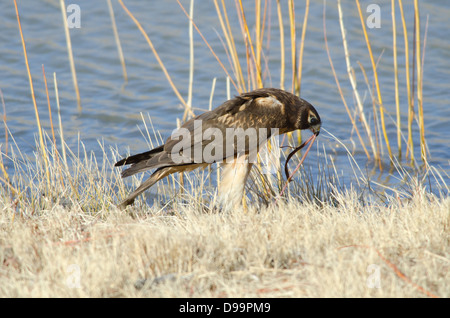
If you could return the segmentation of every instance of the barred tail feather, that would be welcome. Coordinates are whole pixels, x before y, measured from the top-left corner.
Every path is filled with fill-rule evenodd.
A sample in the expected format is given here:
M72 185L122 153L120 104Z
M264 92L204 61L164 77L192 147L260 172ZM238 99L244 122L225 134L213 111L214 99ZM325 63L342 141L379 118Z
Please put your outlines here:
M164 167L166 168L161 168L157 170L123 201L117 206L121 209L125 209L128 205L134 204L133 203L136 197L152 186L158 181L163 178L175 172L176 172L174 168L175 167Z
M162 152L164 149L164 145L162 145L158 147L146 152L130 156L123 159L115 163L115 166L120 166L124 165L133 164L143 161L143 160L147 160Z

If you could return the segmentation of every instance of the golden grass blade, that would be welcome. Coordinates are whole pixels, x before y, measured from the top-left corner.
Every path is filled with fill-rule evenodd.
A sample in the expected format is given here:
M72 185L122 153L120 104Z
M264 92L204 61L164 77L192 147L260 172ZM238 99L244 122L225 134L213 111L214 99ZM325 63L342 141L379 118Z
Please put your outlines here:
M303 55L305 39L308 18L309 12L309 8L310 0L306 0L305 7L305 13L303 22L301 38L299 54L298 61L297 80L298 90L297 88L297 93L300 97L301 89L302 71Z
M421 39L420 28L420 18L418 0L414 0L415 22L415 38L416 56L417 78L417 97L418 107L419 123L420 135L421 155L422 161L427 162L427 157L425 139L425 132L423 114L423 75L422 70L421 51L421 47L420 43Z
M363 104L359 93L357 89L357 85L353 71L353 69L350 62L350 58L347 43L346 36L346 32L343 21L343 17L341 5L341 1L339 0L337 1L339 18L341 32L343 45L344 50L348 76L352 87L356 102L359 112L359 116L364 127L371 147L373 156L374 156L375 160L379 160L379 155L374 143L372 134L370 126L367 121L364 113Z
M422 62L421 60L422 65L421 69L422 71L421 80L419 84L423 89L423 74L425 55L425 51L427 39L429 17L427 14L427 17L425 29L422 53L423 51L422 58ZM429 155L430 153L426 143L425 134L424 118L423 113L423 109L422 111L422 115L421 119L420 124L423 128L423 136L422 140L423 150Z
M53 74L53 78L55 90L55 97L57 106L58 120L60 132L60 136L61 146L63 157L65 167L68 169L67 157L66 153L66 149L64 137L63 127L62 123L60 105L59 98L59 94L56 76L56 75L55 71Z
M261 55L262 43L261 32L262 34L261 27L261 0L255 0L255 24L256 54L256 58L255 60L256 64L259 68L261 71Z
M48 161L42 130L39 114L35 97L34 88L28 60L26 47L21 26L20 18L16 0L14 2L19 29L23 50L25 62L26 67L29 80L30 90L35 113L36 120L38 129L39 139L41 150L42 157L44 161L46 175L47 187L47 191L49 191L50 185L50 174L48 165Z
M230 79L234 86L237 91L238 89L238 87L231 77L227 70L217 55L212 48L195 23L191 18L190 21L191 20L193 25L197 32L200 36L211 52L218 62L219 64L226 74ZM189 15L185 9L182 5L179 0L177 0L177 2L188 19L189 19ZM121 2L122 4L122 0L118 0Z
M279 26L280 38L280 59L281 63L280 68L280 88L284 90L285 88L285 48L284 31L283 18L281 9L280 0L277 0L277 10Z
M254 70L252 67L252 61L250 55L251 55L250 51L249 46L248 36L245 30L244 22L238 2L235 0L236 11L242 36L244 41L245 47L245 54L247 69L247 77L246 84L244 80L244 87L245 91L250 91L256 87L256 82L254 74Z
M251 56L255 64L256 82L257 87L254 88L262 88L262 83L261 70L260 66L257 62L256 54L255 53L252 38L249 31L248 24L246 19L245 12L243 7L242 0L239 0L239 8L238 15L240 15L242 19L243 24L245 33L247 36L248 44L249 48L250 46Z
M136 25L146 40L152 51L165 76L173 90L175 94L183 105L185 109L185 113L183 117L183 122L186 118L188 113L194 116L193 112L189 107L184 99L179 92L172 80L165 66L155 48L152 42L140 23L128 9L124 4L122 0L119 0L119 2L125 11L130 17Z
M49 120L51 128L53 144L56 145L56 140L55 136L53 123L52 116L51 106L50 101L48 90L47 80L46 78L44 64L42 64L42 68L43 76L45 87L46 94L48 106L49 116Z
M411 163L414 163L415 159L414 152L414 147L412 135L412 124L414 116L414 112L413 97L411 92L410 73L409 49L408 40L408 33L405 18L403 7L402 0L398 0L399 2L399 6L401 15L403 31L404 38L405 52L405 64L406 84L408 103L408 136L406 156L408 156L409 151L411 158Z
M0 181L2 181L4 185L5 185L11 190L14 195L18 195L19 193L19 191L11 184L9 176L4 166L3 161L3 157L0 153L0 169L2 172L4 176L4 178L1 178L0 176Z
M233 35L231 31L226 8L224 1L222 0L223 17L219 6L216 0L214 2L221 27L227 43L228 49L229 50L233 65L233 69L235 73L235 77L237 82L238 88L238 92L240 93L244 92L245 82L240 63L237 53ZM223 16L226 20L224 22Z
M112 28L113 31L116 44L120 62L121 63L123 74L124 80L126 83L128 79L126 66L124 57L120 40L116 24L114 12L111 0L107 0L107 3L109 10L111 20Z
M293 0L289 0L288 2L289 12L290 29L291 41L291 61L292 73L291 71L292 77L292 83L291 92L294 93L297 83L296 85L297 78L295 74L296 74L296 39L295 18L295 13L294 2Z
M372 102L372 107L374 119L374 132L376 144L376 153L381 155L378 155L378 163L381 171L382 166L381 165L381 156L383 152L382 151L380 143L380 134L378 133L379 127L377 111L376 110L375 100L373 97L371 98ZM372 96L372 91L374 90L370 87L370 83L366 72L364 66L360 63L362 62L356 61L359 66L361 70L367 86L368 88L369 94Z
M42 65L43 77L45 85L45 88L48 106L49 116L49 120L51 128L53 144L53 147L57 163L57 167L59 168L59 172L61 183L61 185L64 185L63 174L62 176L61 165L59 159L59 153L56 146L56 139L55 135L53 122L52 118L52 114L50 100L48 90L47 79L46 77L44 65Z
M5 129L5 154L8 155L8 135L9 137L7 123L6 109L3 94L3 93L0 87L0 98L2 103L3 111L3 121Z
M2 103L3 111L3 120L5 128L5 154L7 157L8 153L8 147L9 149L8 142L8 138L9 134L7 124L6 109L2 91L0 88L0 98ZM2 171L5 178L5 179L1 180L6 184L12 189L14 193L19 193L14 189L10 183L10 181L9 176L3 164L3 154L0 150L0 170ZM1 151L1 147L0 145L0 149Z
M402 154L401 133L401 123L400 110L399 95L398 76L398 72L397 49L397 31L396 27L395 8L395 0L391 0L391 11L392 21L393 29L392 27L393 37L393 52L394 74L394 78L395 100L396 105L397 127L397 139L398 151L398 155L400 158Z
M262 22L261 32L260 36L261 50L262 52L262 46L264 38L266 24L267 16L268 4L268 0L265 0L264 7L263 17ZM269 33L267 37L268 37L267 43L268 42L270 42L270 27L268 31ZM270 21L269 23L269 28L270 26ZM261 69L262 71L262 68Z
M67 21L66 10L65 2L64 0L60 0L60 6L62 14L64 28L68 55L71 71L74 88L77 100L78 110L81 110L81 102L78 84L77 78L72 49L70 34L68 25Z
M191 0L190 5L189 18L190 16L189 29L189 53L190 51L189 60L189 78L188 93L187 104L192 110L192 93L193 87L194 65L194 51L193 30L193 22L192 24L193 19L194 5L194 0Z
M386 130L384 116L384 107L382 99L376 66L367 32L364 19L359 1L360 0L355 0L357 5L360 18L361 24L365 39L368 50L372 65L372 69L373 69L376 88L378 100L378 103L380 111L381 124L386 144L389 153L389 157L392 158L392 153L389 141Z
M334 66L330 53L330 52L327 39L326 26L326 7L324 4L323 13L323 20L324 40L327 54L329 61L336 83L339 92L345 108L355 130L357 134L361 144L368 159L372 158L366 148L355 121L349 109L342 91Z

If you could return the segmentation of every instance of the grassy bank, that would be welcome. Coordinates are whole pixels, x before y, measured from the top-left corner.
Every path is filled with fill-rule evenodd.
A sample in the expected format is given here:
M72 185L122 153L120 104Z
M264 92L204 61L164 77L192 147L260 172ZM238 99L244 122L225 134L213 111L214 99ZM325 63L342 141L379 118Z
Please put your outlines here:
M449 297L449 222L450 200L443 185L441 195L432 194L418 179L405 177L404 182L393 195L366 189L368 185L340 187L337 176L318 165L324 187L308 186L300 181L313 178L305 172L291 184L289 194L280 200L258 200L265 195L259 185L254 190L249 182L248 208L227 213L215 212L210 201L214 193L202 192L196 187L182 192L172 185L178 183L176 177L158 185L156 201L140 198L136 205L125 211L118 210L114 204L141 181L135 177L129 185L122 182L119 170L111 170L116 151L105 151L102 160L86 153L67 152L68 169L64 168L64 160L50 147L45 150L48 159L47 166L38 158L28 158L17 149L7 156L2 154L3 161L12 160L17 173L9 178L9 184L0 189L0 297L283 297ZM200 178L203 172L184 176L185 185ZM46 166L52 183L46 183ZM261 180L256 170L252 179ZM308 198L314 191L315 201ZM270 185L273 190L277 188L276 183Z
M113 167L119 156L116 150L107 149L100 143L104 157L97 158L86 150L80 140L76 151L65 144L60 114L56 74L53 74L59 121L59 135L50 116L51 136L47 136L41 125L30 71L27 66L38 131L34 154L23 154L8 129L4 110L5 139L0 149L0 297L450 297L449 251L450 203L447 186L437 170L427 165L423 117L418 118L418 126L421 131L420 152L425 169L420 176L412 176L399 165L389 149L389 159L400 178L398 187L385 189L375 186L355 165L354 180L348 188L340 182L333 163L319 162L315 176L301 169L284 198L275 200L285 182L282 168L274 175L263 175L254 169L247 190L247 207L228 213L221 213L214 209L216 170L172 176L137 200L137 204L123 212L114 206L141 182L142 175L124 181ZM228 80L238 93L262 86L267 72L262 62L269 29L268 16L260 1L256 1L255 26L248 26L242 1L236 9L246 46L240 60L227 17L232 8L214 0L230 63ZM303 47L310 2L306 2L301 35L296 36L295 1L289 1L288 8L276 1L280 43L291 42L290 55L281 43L280 86L300 95L302 72ZM341 96L355 130L368 158L381 159L383 141L381 132L384 128L382 98L377 88L377 95L370 96L373 106L373 127L364 122L365 111L357 104L347 109L345 95ZM403 158L414 163L413 141L408 132L408 141L403 147ZM416 86L419 115L421 107L421 60L416 54L418 77ZM412 128L414 93L407 97L408 124L404 129ZM187 101L173 88L185 108L183 119L192 115L190 97ZM350 81L357 97L353 71L347 60ZM172 88L172 80L158 56L158 62ZM297 145L301 137L290 136L291 145ZM28 66L25 44L21 33L25 61ZM145 34L138 21L126 10L141 31ZM340 15L343 44L345 28ZM401 162L401 145L398 141L398 156ZM421 50L420 37L414 50ZM145 37L156 56L151 40ZM299 158L293 158L292 165L296 166ZM148 138L159 134L147 132ZM400 0L397 9L404 10ZM371 56L370 41L366 41ZM404 70L411 69L408 61ZM330 65L334 69L331 54ZM281 160L275 166L282 167Z
M294 200L259 210L235 211L231 214L208 213L187 207L178 207L176 216L151 208L136 209L128 214L113 208L100 210L95 213L87 213L76 206L66 208L58 204L35 215L18 216L12 221L12 205L2 199L0 221L0 296L5 297L343 297L449 297L449 222L450 198L439 199L417 188L409 199L399 201L393 200L389 206L362 206L355 191L337 196L338 206L306 204L299 204Z

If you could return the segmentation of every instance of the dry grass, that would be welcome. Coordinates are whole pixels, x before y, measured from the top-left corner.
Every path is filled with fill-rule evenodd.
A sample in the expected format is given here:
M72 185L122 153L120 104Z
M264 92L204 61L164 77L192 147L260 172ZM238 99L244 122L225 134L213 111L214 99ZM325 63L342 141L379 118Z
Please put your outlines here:
M450 199L445 194L440 198L427 192L424 187L410 182L411 187L396 197L387 197L387 204L361 200L359 190L334 191L332 204L299 203L293 193L286 201L260 208L253 205L246 211L237 211L227 214L203 210L202 205L188 206L181 200L174 200L169 208L150 207L142 204L125 212L117 209L111 204L115 199L107 182L101 183L96 176L102 176L111 183L119 172L108 175L91 160L89 169L75 168L78 180L85 180L78 193L78 199L71 196L71 182L64 178L66 186L53 195L53 200L37 200L40 179L31 179L29 187L17 191L30 194L15 200L9 188L3 188L0 198L0 297L423 297L427 296L450 297L449 221ZM91 198L94 184L98 184L97 201ZM380 288L373 288L374 279L379 273ZM60 170L50 165L52 174ZM32 167L28 166L29 173L36 174ZM85 166L86 161L78 164L74 167ZM21 183L16 181L15 189L19 189Z
M185 190L181 192L177 183L178 177L169 178L153 189L159 194L148 201L148 193L137 200L137 204L125 211L118 210L114 205L141 181L133 177L129 185L124 184L118 169L111 170L117 154L115 150L103 150L103 159L98 159L92 154L67 150L68 168L47 137L45 150L39 149L40 141L36 140L36 154L46 153L48 167L39 156L30 158L21 153L17 145L8 154L0 153L4 175L0 195L0 297L435 297L450 297L449 252L450 200L447 187L437 170L430 167L426 176L419 179L398 168L404 183L395 189L387 189L390 194L375 191L376 186L355 170L355 179L350 188L344 186L335 172L319 162L317 176L303 168L290 187L287 197L274 201L257 181L262 179L255 169L248 190L248 208L224 214L212 208L215 191L207 187L213 175L200 171L184 175ZM265 184L275 194L281 190L277 177L266 175ZM15 174L7 175L3 163L14 166ZM51 186L47 189L46 166L49 170ZM433 184L433 195L424 184ZM292 164L297 165L299 158L294 157Z
M402 178L402 188L388 189L391 195L374 191L362 174L355 173L355 187L348 189L342 186L332 167L318 165L319 171L317 178L305 172L295 186L291 186L287 199L274 202L272 195L279 193L282 182L282 171L272 178L254 174L248 200L249 209L223 213L212 210L208 199L214 195L207 187L211 181L211 174L184 175L187 191L179 191L178 176L158 185L159 196L152 207L139 200L137 205L124 212L113 206L129 191L117 171L111 169L118 153L103 150L103 160L98 160L86 151L80 141L76 155L65 145L60 121L62 157L55 147L55 135L48 139L40 128L34 159L22 154L13 137L11 146L5 145L0 154L0 228L0 297L446 297L450 296L449 252L450 200L448 196L448 187L435 169L428 167L426 174L440 195L433 194L424 187L425 178L417 179L397 167ZM264 39L265 12L257 11L258 36L250 37L242 3L237 13L247 34L246 45L247 81L242 75L245 65L239 62L224 5L214 1L227 44L238 90L260 86L263 73L261 58ZM292 50L292 89L300 90L302 56L297 57ZM200 176L210 182L200 182L201 187L193 185ZM290 23L291 40L295 38L295 25ZM159 206L158 201L164 196L167 206ZM140 180L133 178L130 187L134 188ZM281 30L283 17L279 10L278 16ZM284 86L284 65L280 83ZM292 0L288 14L294 13ZM305 11L304 26L309 14ZM35 106L38 127L39 115Z

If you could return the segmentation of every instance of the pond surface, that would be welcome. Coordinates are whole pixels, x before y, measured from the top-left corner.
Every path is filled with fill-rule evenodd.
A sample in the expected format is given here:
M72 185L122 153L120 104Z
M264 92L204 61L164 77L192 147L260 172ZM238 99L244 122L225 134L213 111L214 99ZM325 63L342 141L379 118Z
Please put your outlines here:
M167 81L148 45L136 26L117 1L113 1L115 17L127 68L128 82L124 81L106 1L76 1L80 9L81 27L70 29L74 57L81 99L81 111L77 106L68 58L59 0L20 0L19 5L20 17L26 44L39 112L43 127L50 134L49 116L42 71L44 64L48 82L54 125L58 128L53 76L55 71L58 81L62 122L66 141L70 147L77 149L79 137L88 151L102 156L99 140L107 147L117 148L120 154L143 152L149 147L141 131L145 129L141 114L150 126L149 116L154 127L165 140L176 126L176 120L182 118L184 110ZM441 171L445 182L449 185L450 149L449 139L450 45L448 37L450 11L446 1L420 2L422 40L426 36L423 73L423 98L426 138L429 151L429 164ZM342 141L350 150L360 168L384 184L396 184L396 172L389 169L387 150L383 143L383 172L367 158L355 133L338 91L325 48L323 26L323 1L311 1L304 49L301 96L315 106L321 116L324 128ZM1 1L0 6L0 88L3 94L8 127L23 154L32 155L35 148L36 122L13 1ZM165 1L149 1L127 0L125 4L146 30L178 90L187 100L189 81L189 51L188 20L175 0ZM386 115L387 131L394 154L398 153L395 121L396 117L392 47L391 1L361 1L364 15L368 5L375 2L380 8L380 28L368 29L375 58L378 62L378 72ZM196 115L208 109L212 84L217 79L212 104L215 108L227 99L227 84L226 75L197 32L194 29L194 69L192 101ZM364 101L365 113L373 129L373 113L370 95L373 91L373 74L355 1L342 1L343 11L351 62L354 69L360 94ZM327 1L326 22L328 43L335 68L346 100L353 113L356 105L347 73L337 8L334 1ZM196 0L194 8L194 21L217 54L231 72L219 35L223 37L213 2ZM270 41L264 52L268 69L264 81L266 87L280 87L280 47L276 1L270 1L267 12L270 23ZM319 151L312 151L304 164L315 169L318 155L323 156L323 149L333 159L337 169L344 177L354 175L346 151L326 133L321 133L317 143ZM403 33L397 4L397 19L399 78L402 130L405 135L402 145L404 154L407 135L407 109ZM245 45L242 39L234 1L226 1L228 8L228 15L242 62L245 57ZM287 3L281 0L285 24L286 56L286 89L291 90L289 21ZM305 8L303 1L296 1L295 13L298 45L300 40ZM413 1L404 1L406 19L411 44L413 35ZM255 8L252 1L244 1L247 20L253 26ZM419 127L414 123L415 155L420 166ZM358 63L364 66L371 84L367 85ZM0 131L0 142L4 148L6 139L3 127ZM182 5L188 10L190 1L182 0ZM229 94L236 95L236 91L232 85ZM403 154L402 163L409 162Z

